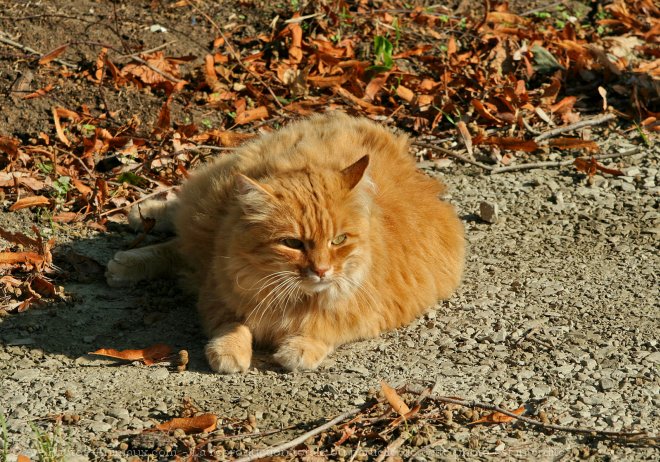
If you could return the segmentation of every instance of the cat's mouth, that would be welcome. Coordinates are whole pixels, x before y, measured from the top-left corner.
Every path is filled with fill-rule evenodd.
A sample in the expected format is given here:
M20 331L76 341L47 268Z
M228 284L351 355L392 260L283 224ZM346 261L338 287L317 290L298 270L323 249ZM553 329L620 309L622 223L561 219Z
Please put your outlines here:
M334 284L332 280L328 278L314 278L316 279L308 278L304 278L301 284L301 288L310 294L319 293L329 288Z

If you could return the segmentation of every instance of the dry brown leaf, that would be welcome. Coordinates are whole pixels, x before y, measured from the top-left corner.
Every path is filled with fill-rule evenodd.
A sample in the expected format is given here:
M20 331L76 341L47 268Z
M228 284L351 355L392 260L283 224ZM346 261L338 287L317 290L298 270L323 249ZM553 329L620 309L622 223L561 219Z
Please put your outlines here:
M525 18L511 13L494 11L489 11L487 15L487 22L491 23L512 24L521 25L525 25L529 23L529 20Z
M365 89L365 99L370 102L372 102L375 100L376 96L382 89L385 85L390 74L388 71L375 77L371 79Z
M0 136L0 151L5 153L12 158L16 156L18 152L19 142L15 139L3 136Z
M13 243L22 245L25 247L39 249L40 245L39 241L24 234L19 232L11 232L0 228L0 236L7 241Z
M384 381L380 381L381 389L385 397L391 406L399 415L403 416L410 412L410 409L397 393L396 390Z
M558 148L559 149L585 149L594 152L599 150L599 146L595 142L591 140L585 140L577 138L564 138L556 138L549 141L549 146Z
M494 412L483 417L477 420L471 422L467 425L484 424L494 424L505 423L509 422L514 419L514 417L498 412ZM517 409L511 412L517 415L523 414L525 410L525 406L522 406Z
M61 213L54 215L52 218L53 221L59 223L69 223L73 222L77 220L79 216L77 213L73 212L61 212Z
M451 35L447 44L447 56L451 56L457 53L457 46L455 38Z
M93 192L93 191L90 187L86 185L80 180L76 178L72 178L71 182L72 182L73 186L86 198L91 196Z
M28 196L20 199L9 208L10 211L14 211L26 208L38 206L46 206L50 204L50 200L44 196Z
M538 145L536 141L505 137L483 137L479 136L472 140L475 145L481 144L497 146L502 149L528 152L532 152L538 149Z
M340 74L333 76L308 76L307 81L311 83L314 87L319 88L327 88L343 84L350 79L350 74Z
M161 133L166 132L170 129L171 125L171 119L169 105L171 100L172 99L168 97L163 104L159 112L159 115L153 133Z
M183 430L186 434L207 433L216 429L217 423L217 416L213 414L209 413L187 418L174 418L166 422L159 424L155 428L159 430L169 432L178 429Z
M52 282L44 278L43 276L38 275L34 277L30 283L30 288L38 294L43 297L52 298L61 298L63 293L62 288L54 285Z
M472 138L465 122L461 120L456 123L457 127L466 147L469 154L472 155L473 151Z
M289 62L292 64L296 64L301 62L303 55L302 48L302 39L303 31L300 23L294 22L295 23L290 23L287 27L291 34L291 44L289 48ZM293 17L293 18L301 16L296 12Z
M504 124L503 121L498 118L491 113L485 106L481 101L474 99L470 102L479 114L481 116L485 119L490 121L498 125Z
M67 138L61 125L60 118L57 108L53 107L52 110L53 117L57 135L60 140L68 147L72 144L70 142Z
M48 84L48 85L44 87L22 97L24 99L33 99L45 96L46 94L54 88L54 84Z
M39 65L43 65L48 63L55 59L59 56L65 51L69 44L64 44L41 56L38 62Z
M338 86L333 89L342 96L347 99L359 106L368 112L372 114L381 114L385 112L385 108L378 106L372 104L357 97L343 87Z
M596 174L597 171L617 176L623 175L622 171L616 169L612 169L605 167L600 164L592 157L590 158L577 158L574 160L574 164L577 170L581 172L585 173L590 177Z
M0 265L30 264L36 266L43 264L45 258L36 252L27 251L25 252L0 252Z
M414 92L406 87L402 85L399 85L396 90L396 94L402 99L407 102L411 102L414 98Z
M152 346L144 349L131 349L123 350L107 349L103 348L90 353L92 354L132 361L141 360L146 365L152 365L163 360L172 353L172 349L168 345L162 344L156 344Z
M178 80L180 76L179 67L180 63L191 60L193 57L181 57L177 58L171 57L166 57L163 52L157 51L152 54L141 56L141 58L146 64L138 62L133 62L128 64L121 69L122 76L131 76L143 83L151 86L163 83L172 83L169 79L162 74L164 74ZM178 82L173 90L178 90L180 85L186 82ZM159 72L155 71L156 68Z
M234 132L215 129L213 130L196 135L190 138L191 141L201 143L205 143L209 142L217 144L221 146L230 147L238 146L246 141L255 138L254 134Z
M256 120L264 119L268 117L268 111L266 106L260 106L253 109L249 109L242 112L236 116L235 122L237 125L241 125L249 123Z

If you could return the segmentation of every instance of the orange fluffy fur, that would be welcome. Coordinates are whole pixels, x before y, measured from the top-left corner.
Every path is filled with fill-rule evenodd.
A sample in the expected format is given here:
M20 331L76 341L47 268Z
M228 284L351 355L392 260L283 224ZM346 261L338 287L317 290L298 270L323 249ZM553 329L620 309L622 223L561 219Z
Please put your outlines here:
M198 309L210 340L205 351L212 369L222 372L244 371L250 366L253 342L275 347L275 359L287 369L314 369L337 345L375 336L408 323L456 290L462 275L464 252L463 228L452 207L439 199L444 185L417 171L405 137L397 136L369 121L332 112L292 124L279 131L261 137L192 174L182 188L174 216L178 253L193 271L192 278L198 287Z

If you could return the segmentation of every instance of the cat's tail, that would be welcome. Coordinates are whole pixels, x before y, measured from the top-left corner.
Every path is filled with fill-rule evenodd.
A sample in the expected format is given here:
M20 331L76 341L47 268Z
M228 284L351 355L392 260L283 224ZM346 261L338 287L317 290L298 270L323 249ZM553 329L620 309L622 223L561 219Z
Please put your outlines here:
M134 205L131 209L128 215L128 221L131 228L136 231L142 231L145 226L145 220L153 219L155 222L153 229L154 231L175 234L174 219L177 210L180 205L178 198L166 200L148 200Z

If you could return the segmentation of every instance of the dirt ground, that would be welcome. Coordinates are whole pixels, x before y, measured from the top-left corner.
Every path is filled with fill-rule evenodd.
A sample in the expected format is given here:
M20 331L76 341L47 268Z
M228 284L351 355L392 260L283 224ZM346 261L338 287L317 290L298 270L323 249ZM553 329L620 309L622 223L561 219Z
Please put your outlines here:
M623 171L623 176L596 175L589 181L572 167L493 174L457 161L422 160L418 166L449 185L449 198L464 221L469 247L464 281L457 294L408 327L338 349L314 372L284 372L270 359L269 352L258 352L252 368L244 375L214 375L203 360L203 337L194 314L194 302L168 280L120 290L106 286L102 268L115 251L124 249L136 238L124 223L107 222L107 232L99 232L82 223L60 224L30 210L7 211L13 201L0 195L0 228L25 232L36 223L45 236L56 238L55 260L65 273L60 279L68 299L0 318L0 415L6 419L6 430L0 429L0 461L24 454L35 460L50 460L40 441L68 460L169 460L209 438L197 451L200 460L228 460L292 438L376 396L382 379L395 386L410 384L432 387L433 393L489 403L513 410L525 404L534 415L546 415L553 424L599 430L642 431L656 436L656 440L606 438L601 435L542 430L516 422L495 426L466 425L476 417L466 409L456 411L454 421L420 421L405 429L413 434L398 451L402 460L657 460L660 423L658 252L660 172L658 147L650 143L636 155L604 162ZM70 41L70 49L59 58L71 62L94 62L101 44L136 44L148 50L168 42L168 55L196 55L190 67L199 66L215 34L194 10L176 8L168 1L156 8L125 2L0 2L0 30L42 53ZM85 80L61 78L48 98L15 99L8 90L30 67L28 53L0 44L0 132L28 143L42 132L53 135L52 105L101 107L119 112L118 121L137 115L144 125L153 126L163 102L163 95L129 86L113 91ZM214 19L237 24L247 38L291 6L258 2L198 2ZM123 364L87 354L101 347L140 348L160 342L189 352L188 370L182 372L160 365ZM219 430L203 437L181 435L159 436L143 431L178 415L187 398L199 409L219 416ZM281 453L286 460L373 460L387 444L373 437L356 439L332 451L312 438L304 447L305 453ZM173 119L226 127L227 116L176 94L171 108ZM594 129L592 136L606 153L622 152L640 144L635 131L615 127ZM499 205L499 220L491 225L480 218L480 202ZM284 430L268 435L211 441L215 437L243 432L249 423L251 431ZM31 90L43 87L52 76L34 72ZM513 11L525 11L544 2L509 2ZM168 32L152 32L150 25L162 25Z

